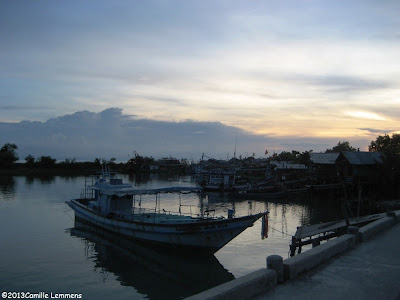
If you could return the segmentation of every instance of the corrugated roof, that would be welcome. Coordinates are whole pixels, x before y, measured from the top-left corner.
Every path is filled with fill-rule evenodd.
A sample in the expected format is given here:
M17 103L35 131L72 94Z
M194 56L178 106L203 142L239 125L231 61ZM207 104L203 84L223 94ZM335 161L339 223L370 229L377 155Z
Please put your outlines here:
M313 163L318 164L335 164L336 160L338 157L340 153L310 153L310 159Z
M350 164L355 165L373 165L379 163L379 164L383 163L382 157L382 153L380 152L349 152L345 151L341 153L349 162Z
M307 169L307 167L303 164L297 164L291 163L284 161L280 162L276 161L272 161L271 164L276 166L278 170L279 169Z

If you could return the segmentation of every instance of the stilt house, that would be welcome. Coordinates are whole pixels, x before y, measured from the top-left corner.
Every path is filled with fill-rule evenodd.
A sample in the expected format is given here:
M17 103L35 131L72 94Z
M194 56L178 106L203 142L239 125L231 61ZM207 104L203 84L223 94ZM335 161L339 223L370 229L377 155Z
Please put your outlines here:
M346 183L353 184L373 184L377 183L377 171L378 165L383 164L383 157L381 152L354 152L342 151L336 160L336 164L339 172L339 176L344 179Z
M338 182L338 178L336 164L336 160L340 153L310 153L311 167L311 179L313 184L329 184Z

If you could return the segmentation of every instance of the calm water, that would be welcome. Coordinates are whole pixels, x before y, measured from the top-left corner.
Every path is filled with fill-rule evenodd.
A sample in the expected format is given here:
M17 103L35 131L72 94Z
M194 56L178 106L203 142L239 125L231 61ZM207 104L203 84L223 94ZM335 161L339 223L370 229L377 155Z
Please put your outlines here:
M75 223L73 211L66 205L65 201L79 196L86 179L80 176L70 177L52 176L46 177L0 176L0 291L60 293L81 293L83 299L174 299L183 298L241 276L265 266L265 260L268 255L277 254L284 258L288 257L290 239L298 225L332 220L341 217L339 207L334 201L323 198L310 200L307 195L293 196L289 199L263 201L246 199L234 202L230 199L216 196L209 196L202 199L193 194L180 196L182 203L186 204L185 209L194 213L208 209L215 209L217 215L227 215L227 208L234 208L237 215L244 215L269 209L269 237L261 240L261 224L260 220L233 240L214 255L202 257L160 252L155 249L138 245L106 233ZM191 177L163 177L134 178L123 175L124 181L143 188L155 188L171 186L194 186ZM175 195L161 195L161 209L178 210L179 197ZM154 207L155 196L142 197L142 207Z

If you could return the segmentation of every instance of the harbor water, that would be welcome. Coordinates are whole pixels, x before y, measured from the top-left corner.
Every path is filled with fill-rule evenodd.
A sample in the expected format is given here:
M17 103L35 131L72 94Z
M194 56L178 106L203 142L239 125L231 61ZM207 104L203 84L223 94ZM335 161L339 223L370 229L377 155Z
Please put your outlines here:
M258 221L213 255L202 256L197 254L162 251L146 245L137 244L114 235L75 222L74 212L65 204L66 200L79 197L86 180L84 176L47 176L35 177L2 175L0 181L0 290L21 297L22 293L44 295L71 294L83 299L180 299L197 293L264 267L266 257L275 253L287 259L291 237L295 233L297 226L333 220L341 218L340 200L306 194L296 194L280 199L233 199L218 194L201 196L197 194L162 194L157 202L159 210L190 212L194 214L209 213L227 217L228 209L234 209L236 216L268 210L270 214L268 220L268 238L261 238L262 221ZM132 177L121 175L125 181L139 188L159 188L173 186L193 186L197 185L190 176L164 176ZM142 196L134 200L143 207L155 208L155 196Z

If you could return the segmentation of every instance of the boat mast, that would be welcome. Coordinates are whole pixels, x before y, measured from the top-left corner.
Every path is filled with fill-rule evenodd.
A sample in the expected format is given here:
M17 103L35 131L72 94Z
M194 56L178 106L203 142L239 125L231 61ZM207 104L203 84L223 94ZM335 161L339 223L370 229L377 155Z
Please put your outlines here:
M236 175L236 153L237 143L238 129L238 125L236 125L236 135L235 140L234 157L234 173L233 178L232 187L235 187Z
M236 161L236 153L237 143L238 129L236 124L236 134L235 141L234 154L234 158Z

